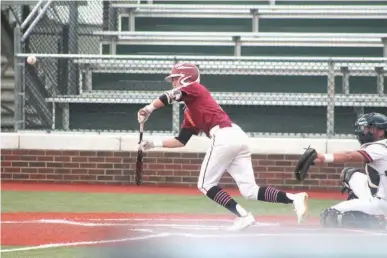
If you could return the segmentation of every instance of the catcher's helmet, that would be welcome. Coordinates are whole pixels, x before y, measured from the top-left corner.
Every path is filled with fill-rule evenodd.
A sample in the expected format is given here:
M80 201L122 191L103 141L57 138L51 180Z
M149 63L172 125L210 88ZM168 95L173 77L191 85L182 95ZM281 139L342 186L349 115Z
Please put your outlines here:
M172 82L172 78L179 77L178 82L178 86L180 87L189 85L195 82L200 82L200 73L198 68L196 65L188 63L179 63L175 65L174 65L169 76L165 77L165 81Z
M359 117L355 123L355 134L357 137L358 141L362 144L370 142L372 142L379 139L375 139L373 133L368 131L366 133L365 130L367 127L371 127L384 130L385 132L384 137L386 137L387 135L387 116L384 115L379 113L374 112L372 113L368 113L363 115Z

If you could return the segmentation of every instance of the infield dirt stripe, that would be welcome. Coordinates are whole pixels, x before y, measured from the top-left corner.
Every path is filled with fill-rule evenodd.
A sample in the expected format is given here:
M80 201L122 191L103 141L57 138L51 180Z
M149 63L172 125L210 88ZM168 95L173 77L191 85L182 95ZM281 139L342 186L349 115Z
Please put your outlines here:
M110 234L115 234L121 230L123 226L117 225L112 225L107 231L107 227L95 225L91 227L86 226L56 223L39 222L38 220L60 220L83 221L110 219L126 219L134 221L134 219L149 219L150 221L160 219L165 219L167 220L180 219L183 224L184 220L195 219L201 220L212 219L211 224L218 224L217 220L228 219L232 220L235 216L227 215L213 215L205 214L201 215L183 214L143 214L133 213L129 214L125 213L62 213L58 212L52 213L27 213L3 213L1 219L6 223L2 223L2 234L1 245L11 245L32 246L51 243L62 243L88 241L96 241L105 240L111 238ZM268 222L279 222L294 225L295 221L294 217L280 216L257 216L257 221ZM142 236L148 234L145 232L131 232L129 236ZM316 224L317 219L313 218L309 221L309 225Z

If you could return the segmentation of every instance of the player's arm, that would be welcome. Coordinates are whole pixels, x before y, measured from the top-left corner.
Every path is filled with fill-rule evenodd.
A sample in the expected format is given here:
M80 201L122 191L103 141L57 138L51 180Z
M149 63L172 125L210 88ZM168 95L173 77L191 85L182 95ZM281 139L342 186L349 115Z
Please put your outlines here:
M161 142L162 146L160 147L169 148L173 148L184 147L189 141L193 135L197 135L195 129L191 128L182 128L179 133L178 136L174 137L175 138L166 139Z
M336 152L329 154L318 153L317 157L314 162L317 164L328 163L333 162L337 163L356 162L365 162L367 161L365 156L359 151L346 151L344 152Z
M149 117L152 112L167 105L172 103L174 101L181 101L186 94L185 92L180 90L181 89L172 89L174 90L167 91L162 94L157 98L153 100L150 104L139 110L138 115L138 120L140 123L144 123Z
M175 148L184 147L188 142L191 139L192 135L196 135L198 134L196 129L194 128L182 128L179 133L179 135L173 138L166 139L162 140L161 139L149 140L144 140L144 141L140 143L140 148L144 151L157 147L168 148Z
M337 152L330 154L322 154L318 153L318 155L316 159L317 163L315 164L322 163L333 162L337 163L354 162L362 162L369 163L374 161L380 159L384 158L387 154L386 148L378 144L372 144L363 149L361 149L354 151L341 152Z

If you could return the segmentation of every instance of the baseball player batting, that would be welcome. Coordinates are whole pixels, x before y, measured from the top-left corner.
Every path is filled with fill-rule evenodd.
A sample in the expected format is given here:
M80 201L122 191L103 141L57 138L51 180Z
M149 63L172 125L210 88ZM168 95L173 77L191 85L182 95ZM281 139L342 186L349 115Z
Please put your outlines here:
M347 200L339 203L325 210L321 214L321 224L325 227L384 228L385 230L387 222L385 218L387 215L387 117L379 113L368 113L359 117L355 124L355 133L361 146L358 150L328 154L318 153L317 157L313 162L318 165L329 162L341 163L350 162L365 162L365 173L361 172L360 169L348 167L343 169L341 173L341 181L343 185L343 194L345 191L349 194Z
M241 194L248 200L256 200L275 203L293 204L298 218L298 223L302 223L308 212L308 194L304 192L295 194L287 193L268 186L258 186L255 181L250 152L248 144L249 140L244 131L236 124L232 122L227 114L217 103L206 88L200 82L200 73L198 67L189 63L179 63L172 68L171 74L164 79L172 83L173 89L164 93L150 104L139 110L138 119L139 123L144 123L155 110L163 107L175 101L183 101L185 105L184 118L178 137L162 140L158 139L142 141L138 147L145 151L155 147L172 148L177 148L185 146L192 136L204 132L212 141L211 145L207 151L202 164L197 184L200 191L209 198L236 215L235 222L227 229L235 231L244 229L256 223L253 215L242 207L225 191L218 186L219 181L226 169L237 184Z

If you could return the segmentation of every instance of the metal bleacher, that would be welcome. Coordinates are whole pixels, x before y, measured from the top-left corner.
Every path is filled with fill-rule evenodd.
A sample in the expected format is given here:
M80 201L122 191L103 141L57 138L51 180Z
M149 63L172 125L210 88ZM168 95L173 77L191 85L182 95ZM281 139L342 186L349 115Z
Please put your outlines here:
M342 6L338 9L335 5L331 6L295 5L278 5L274 6L270 5L238 5L216 4L207 5L205 4L187 4L183 6L180 4L139 4L113 3L112 8L124 8L135 12L135 17L187 17L188 14L191 17L205 18L206 17L213 18L214 16L218 18L252 18L256 10L259 17L272 18L344 18L369 19L370 17L384 19L386 14L383 9L386 7L380 6L365 5L357 6ZM129 16L131 14L125 14Z
M197 4L193 5L155 4L136 4L114 3L111 7L125 9L127 12L119 15L119 28L123 27L121 23L123 17L129 17L129 22L128 26L132 32L135 27L135 17L153 17L184 18L188 17L193 18L197 18L246 19L251 19L253 26L253 32L259 31L259 19L302 19L306 18L321 19L386 19L386 6L374 6L370 5L352 6L341 6L338 9L336 5L329 6L299 5L232 5L220 5L216 4L208 5L203 5Z
M146 104L160 94L160 82L149 82L144 90L134 86L130 89L110 90L94 89L93 74L99 73L128 74L145 75L149 74L163 76L169 73L171 66L177 61L195 62L204 76L291 76L326 77L325 92L266 92L247 92L239 89L237 85L227 91L214 91L213 96L220 104L234 106L266 106L327 107L327 119L334 119L334 107L362 108L367 107L387 108L387 99L384 79L387 68L387 30L382 32L333 33L321 32L291 32L261 31L261 19L314 19L325 20L329 19L348 20L354 19L363 20L387 20L387 6L361 5L267 5L186 4L182 5L149 3L139 4L114 3L109 7L119 11L117 30L94 31L93 35L100 37L102 55L88 56L76 55L68 56L79 68L80 81L79 94L47 97L46 102L53 103L53 115L58 103L97 104ZM183 31L158 29L150 30L142 30L137 28L136 18L156 18L165 19L187 17L197 19L220 19L224 20L251 19L251 31L214 31L210 29L201 31ZM299 49L306 48L363 48L365 52L370 48L380 49L380 55L369 57L360 55L355 57L337 56L289 56L249 55L244 52L245 47L253 48L262 47L291 47ZM351 94L351 78L372 77L375 91L362 94ZM171 49L170 52L151 53L133 52L118 53L117 48L121 46L164 46ZM201 52L195 52L195 47L205 48L210 47L217 48L222 46L229 47L230 51L225 54L206 55ZM172 108L172 133L179 131L180 108L178 103ZM190 50L189 54L172 53L175 46L187 46ZM334 132L332 121L327 121L326 135L332 136ZM335 81L336 77L342 78L339 86ZM109 49L106 54L103 50L107 45ZM70 105L63 105L62 108L68 109ZM313 90L314 85L306 85ZM52 57L48 54L41 57Z
M241 55L241 46L273 46L342 47L376 47L384 50L384 56L387 56L387 34L381 33L323 33L319 32L311 33L283 32L274 32L260 31L260 19L287 19L291 20L300 19L320 20L335 19L343 20L360 19L387 20L387 6L380 6L364 5L360 6L352 5L338 7L334 5L248 5L224 5L212 4L205 5L142 4L133 4L117 3L112 4L112 8L116 8L124 11L118 15L118 31L97 31L93 34L101 36L102 44L110 47L110 54L116 54L116 45L171 45L169 44L188 46L234 46L234 52L228 54ZM251 19L251 32L239 31L226 32L210 31L191 32L187 31L138 31L136 24L137 18L146 18L150 19L159 18L187 18L199 20L230 19L234 20Z
M92 34L111 39L103 42L114 46L111 54L116 54L116 44L133 45L175 45L198 46L233 46L235 56L240 56L242 51L243 46L255 47L258 46L287 46L300 47L304 46L311 47L372 47L387 48L387 34L370 34L366 35L359 33L279 33L272 32L268 33L251 32L249 33L237 32L177 32L173 31L169 32L154 32L144 31L140 32L106 31L97 31Z

